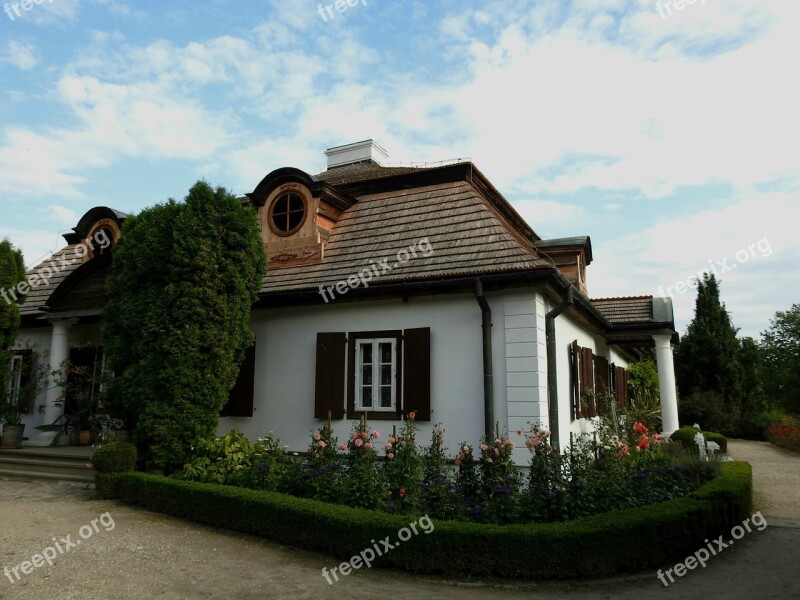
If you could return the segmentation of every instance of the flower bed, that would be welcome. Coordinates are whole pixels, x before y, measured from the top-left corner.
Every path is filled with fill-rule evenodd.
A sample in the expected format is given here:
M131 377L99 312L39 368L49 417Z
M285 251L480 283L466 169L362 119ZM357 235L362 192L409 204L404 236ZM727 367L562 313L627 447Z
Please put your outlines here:
M251 442L235 431L224 437L196 443L193 459L178 476L193 481L225 484L368 509L448 520L501 524L565 521L610 511L646 505L685 496L717 475L718 464L700 461L697 457L676 456L669 450L679 448L666 443L641 423L606 423L596 438L577 438L565 454L555 452L549 442L549 432L537 426L515 432L531 453L530 468L526 473L513 464L512 454L515 444L510 435L497 432L492 439L482 441L477 448L462 442L451 466L442 444L444 429L439 423L433 430L430 446L421 447L416 443L417 428L413 412L408 414L403 428L386 436L371 428L364 418L356 423L346 442L338 443L328 423L312 434L307 454L301 457L282 449L279 440L269 437ZM384 462L378 461L378 448L384 452Z
M795 451L800 451L800 418L794 416L788 415L781 418L780 422L769 425L765 432L765 438L770 442L776 445Z
M377 559L375 564L418 572L449 575L488 575L529 579L601 576L658 567L679 560L702 546L705 538L711 539L725 532L751 514L752 474L748 463L723 463L721 476L684 497L656 504L558 523L501 526L449 521L437 521L432 535L417 536ZM377 539L392 536L409 522L407 516L343 506L271 492L257 491L230 486L184 481L141 473L118 473L121 501L216 527L222 527L303 548L325 551L347 560Z

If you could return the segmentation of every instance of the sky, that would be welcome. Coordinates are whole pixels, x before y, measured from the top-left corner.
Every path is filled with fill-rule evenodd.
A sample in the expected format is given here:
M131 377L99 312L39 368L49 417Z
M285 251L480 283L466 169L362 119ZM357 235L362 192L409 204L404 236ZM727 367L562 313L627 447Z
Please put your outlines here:
M243 195L274 169L291 165L313 174L325 169L325 148L371 138L388 150L390 166L464 158L474 161L542 238L590 235L595 259L587 269L587 287L592 298L653 294L673 297L677 329L682 334L693 315L696 291L690 280L706 269L719 275L722 297L741 335L759 336L775 313L799 302L800 235L796 235L800 214L800 87L797 74L799 1L791 0L479 0L344 0L340 3L303 0L194 0L117 2L113 0L28 0L3 4L0 27L0 232L22 250L30 267L65 244L63 237L92 206L107 206L130 213L185 194L198 178Z

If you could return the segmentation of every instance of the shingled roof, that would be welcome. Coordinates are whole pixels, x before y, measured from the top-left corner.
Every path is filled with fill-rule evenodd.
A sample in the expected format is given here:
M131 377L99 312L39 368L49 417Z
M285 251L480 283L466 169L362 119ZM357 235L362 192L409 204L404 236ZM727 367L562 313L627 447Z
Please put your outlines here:
M653 295L644 296L591 299L591 302L606 319L613 324L646 323L651 323L655 322L653 312Z
M537 256L532 247L523 245L471 185L462 181L401 190L364 197L344 213L331 232L322 262L267 270L263 292L296 291L334 284L386 258L392 269L374 280L373 284L553 267L550 262ZM431 246L430 257L420 252L401 265L396 254L404 248L417 247L424 238Z

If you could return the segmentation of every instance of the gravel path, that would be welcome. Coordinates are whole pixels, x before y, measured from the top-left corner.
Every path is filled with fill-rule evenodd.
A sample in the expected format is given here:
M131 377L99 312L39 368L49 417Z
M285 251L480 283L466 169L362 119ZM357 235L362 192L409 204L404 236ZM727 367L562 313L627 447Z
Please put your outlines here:
M376 569L358 571L329 586L321 574L322 567L332 568L338 562L326 555L293 549L247 536L216 530L96 498L93 491L74 484L32 483L0 480L0 568L12 569L50 545L67 536L82 542L54 559L52 567L46 563L13 583L0 573L0 599L41 600L50 597L85 600L184 599L345 598L349 600L400 597L407 599L466 600L490 598L566 600L578 598L599 599L685 598L690 599L787 599L800 597L800 580L797 575L800 558L800 529L774 525L769 516L784 521L798 505L797 473L800 457L787 455L775 460L769 447L732 442L729 451L738 458L753 452L757 494L771 525L762 531L754 531L710 560L706 568L691 571L666 589L651 571L628 577L585 582L522 583L505 581L455 582ZM785 469L792 480L785 486L795 502L770 504L773 495L762 488L771 484L766 468L774 462L778 473ZM89 526L94 518L98 528L81 540L81 526Z
M734 459L750 462L753 467L754 491L754 507L767 517L796 522L800 527L800 454L778 447L767 442L760 442L736 440L728 440L728 453Z

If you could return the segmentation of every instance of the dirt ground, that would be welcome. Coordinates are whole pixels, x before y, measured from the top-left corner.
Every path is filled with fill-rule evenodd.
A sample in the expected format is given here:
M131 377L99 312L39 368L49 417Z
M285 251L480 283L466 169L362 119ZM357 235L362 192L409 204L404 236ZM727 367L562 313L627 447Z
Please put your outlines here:
M50 597L81 600L161 598L166 599L344 598L351 599L393 597L408 599L538 598L554 600L578 598L599 599L613 598L764 599L800 598L800 481L800 457L760 443L731 442L729 452L736 458L751 461L754 465L757 505L770 523L763 531L754 531L709 560L706 569L695 569L665 588L653 572L606 580L558 582L452 581L376 569L356 571L330 586L322 575L322 567L332 568L339 562L326 555L298 550L242 535L212 529L95 498L93 490L70 484L0 481L0 579L0 599L39 600ZM50 546L56 554L55 543L60 545L64 553L24 574L18 565ZM66 550L68 534L72 543L82 542ZM17 567L18 581L12 568Z

